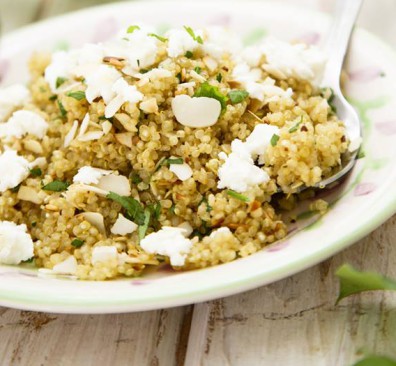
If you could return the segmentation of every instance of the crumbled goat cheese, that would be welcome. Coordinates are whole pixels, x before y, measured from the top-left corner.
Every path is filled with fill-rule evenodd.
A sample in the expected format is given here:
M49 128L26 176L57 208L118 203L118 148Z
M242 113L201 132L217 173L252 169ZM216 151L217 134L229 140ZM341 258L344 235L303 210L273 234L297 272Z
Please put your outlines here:
M184 29L172 29L166 33L165 37L167 37L168 41L167 50L169 57L174 57L183 56L188 51L193 51L200 46L198 42L194 40L188 32ZM202 31L195 30L195 35L203 37Z
M114 234L117 235L126 235L132 233L136 231L138 227L138 225L131 221L126 218L120 213L116 221L112 227L110 231Z
M184 181L192 177L193 173L193 171L190 166L186 163L182 163L184 164L170 164L169 169L172 172L177 176L177 178L181 180L182 181Z
M29 173L30 165L28 161L24 157L18 156L17 152L13 150L5 150L0 156L0 192L4 192L8 189L10 189L15 187L28 177Z
M114 173L112 172L114 171L96 168L89 166L84 166L79 169L77 174L73 177L73 182L75 183L94 184L98 184L101 177Z
M172 110L178 122L185 126L195 128L209 127L216 123L221 113L221 105L219 101L213 98L203 97L199 97L193 98L187 95L179 95L172 99Z
M213 239L214 239L220 236L220 237L224 235L233 235L229 228L227 227L221 227L217 229L211 232L212 233L208 236Z
M180 266L184 265L186 257L192 246L192 242L184 236L186 229L174 227L162 227L162 229L154 233L148 235L143 239L141 240L140 245L146 252L156 254L164 255L169 257L171 265L176 266Z
M105 110L105 117L110 118L114 116L124 103L129 102L127 103L135 104L143 99L143 94L139 92L135 86L130 85L122 78L121 78L115 82L112 87L112 91L115 93L115 97L107 103Z
M55 265L52 270L52 273L57 274L63 274L72 275L76 274L77 270L77 261L75 257L74 256L70 256L65 260Z
M257 124L251 134L249 135L244 144L245 148L249 151L254 160L259 156L259 164L264 164L264 156L267 148L270 144L272 138L274 134L279 135L279 127L266 124Z
M117 260L119 255L116 247L114 246L101 246L99 247L94 247L92 251L92 255L91 262L94 266L96 263L103 262L107 262L112 260L115 259Z
M27 260L33 257L34 254L33 249L33 243L32 239L28 233L26 225L18 225L12 222L4 221L0 221L0 263L12 265L16 265L23 261Z
M21 110L13 113L10 119L5 123L0 124L0 137L13 137L20 138L25 135L30 134L40 138L44 137L48 128L48 123L38 114L34 112L25 110Z
M15 84L10 86L0 89L0 121L4 121L10 114L14 109L21 106L30 99L30 93L26 86L19 84Z
M55 52L52 56L51 63L47 67L44 74L45 79L49 85L52 92L55 93L57 92L57 81L60 77L66 79L72 77L72 68L76 66L76 62L74 58L71 53L64 51Z
M215 59L220 59L225 54L236 55L241 51L242 47L242 41L241 43L240 38L231 32L219 26L212 26L205 29L205 35L206 33L205 41L202 46L204 52L211 56Z
M252 187L262 183L268 182L270 178L264 170L254 165L254 162L250 153L242 141L237 139L232 142L232 150L231 154L227 156L225 153L220 153L219 157L225 161L218 171L219 180L218 184L218 188L228 188L238 192L244 192Z

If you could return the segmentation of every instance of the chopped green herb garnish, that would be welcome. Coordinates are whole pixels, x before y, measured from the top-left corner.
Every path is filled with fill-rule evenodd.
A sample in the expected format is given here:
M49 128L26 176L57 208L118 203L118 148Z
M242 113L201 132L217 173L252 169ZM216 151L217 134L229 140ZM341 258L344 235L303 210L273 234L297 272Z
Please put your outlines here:
M55 180L47 184L42 187L42 190L48 191L52 191L57 192L66 191L70 184L68 182Z
M201 67L197 66L194 68L194 71L198 74L200 74L202 71Z
M335 95L333 89L329 87L324 87L326 88L321 88L321 95L327 100L330 107L333 113L336 113L337 111L337 110L334 104Z
M220 72L218 75L217 73L216 80L220 83L222 80L222 75Z
M203 40L201 36L196 36L194 31L191 27L185 26L184 27L187 32L194 40L200 44L203 44Z
M75 99L79 101L80 101L86 98L85 92L83 91L72 91L67 93L66 94L66 95Z
M360 150L357 156L357 159L361 159L365 157L365 152L362 150Z
M240 103L244 100L249 96L249 93L247 91L243 90L231 90L228 94L228 96L232 104L235 104Z
M221 109L223 112L226 108L226 104L228 100L228 97L220 92L219 88L215 86L211 85L207 82L204 82L196 91L193 97L207 97L215 99L219 101L221 105Z
M32 263L34 260L34 256L26 260L22 261L22 263Z
M185 54L185 57L191 59L193 57L193 53L191 51L187 51Z
M208 212L208 213L213 210L212 206L210 206L206 197L204 196L201 200L198 205L199 206L204 203L206 206L206 212Z
M170 208L169 207L169 212L174 215L175 213L175 208L176 208L175 204L172 204Z
M359 361L352 366L396 366L396 360L385 356L370 355Z
M301 116L300 119L300 121L299 121L287 131L290 133L293 133L297 131L298 129L298 128L303 121L303 116Z
M277 142L278 142L280 137L278 136L280 135L274 134L273 134L270 141L272 147L273 145L273 147L276 146Z
M193 238L196 236L197 236L201 239L205 236L209 235L211 233L212 229L210 226L208 226L206 221L202 220L202 225L201 227L194 230L193 231L191 235L191 238Z
M67 112L62 103L60 100L57 100L57 103L62 117L65 117L67 114Z
M77 239L74 239L71 243L72 246L76 248L80 248L84 243L84 241L80 239L76 238Z
M136 30L140 30L140 27L137 25L132 25L128 27L127 32L129 34L133 33Z
M50 102L51 101L55 101L57 99L57 95L53 95L49 97Z
M142 182L142 180L138 173L134 172L132 172L130 176L130 179L133 184L138 184Z
M148 73L150 70L151 69L141 69L140 72L142 74Z
M67 81L67 78L59 77L56 80L56 88L58 88Z
M175 76L178 78L180 84L182 81L182 76L180 72Z
M158 39L159 41L164 42L168 41L168 39L164 37L162 37L154 33L149 33L148 36L154 37Z
M383 276L374 272L362 272L358 271L349 265L343 265L337 270L336 274L340 280L340 288L337 303L344 298L349 296L355 294L366 291L379 290L396 290L396 281L389 278Z
M226 193L230 196L241 201L245 202L249 202L250 200L249 198L243 195L232 190L227 190Z
M163 166L168 166L172 164L179 164L179 165L184 163L184 162L183 158L162 158L164 159L160 160L156 167L155 172L156 172Z
M36 227L37 226L37 222L35 221L34 220L31 224L32 227Z
M136 224L141 225L144 223L145 216L143 207L141 203L135 199L131 197L123 196L117 194L111 191L106 197L120 204L124 208L126 209L127 214L127 218L135 222Z
M11 187L11 192L15 193L19 191L21 184L21 183L16 186L12 188Z
M140 69L140 61L141 60L137 59L137 64Z
M41 176L42 174L42 170L39 168L32 168L34 169L30 169L30 174L35 177Z
M97 119L102 120L108 120L108 118L107 118L103 115L104 116L99 116L99 118Z
M145 237L147 230L149 226L151 216L151 212L147 207L144 211L144 219L143 223L139 226L138 231L139 239L141 240Z

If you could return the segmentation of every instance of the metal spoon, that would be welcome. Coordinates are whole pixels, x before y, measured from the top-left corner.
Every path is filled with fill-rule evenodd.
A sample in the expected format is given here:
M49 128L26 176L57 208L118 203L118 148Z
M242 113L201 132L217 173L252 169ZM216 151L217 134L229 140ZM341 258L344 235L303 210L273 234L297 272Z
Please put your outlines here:
M333 103L336 108L338 118L344 122L346 127L347 136L354 144L361 139L361 126L359 118L355 110L347 101L343 95L341 90L340 83L341 70L355 22L362 4L362 0L337 0L334 20L329 33L325 49L328 59L322 83L322 86L332 88L334 95ZM338 180L351 170L355 163L360 144L357 144L356 148L351 151L344 156L341 168L333 175L315 184L314 187L319 188L323 188ZM301 187L300 191L307 187Z

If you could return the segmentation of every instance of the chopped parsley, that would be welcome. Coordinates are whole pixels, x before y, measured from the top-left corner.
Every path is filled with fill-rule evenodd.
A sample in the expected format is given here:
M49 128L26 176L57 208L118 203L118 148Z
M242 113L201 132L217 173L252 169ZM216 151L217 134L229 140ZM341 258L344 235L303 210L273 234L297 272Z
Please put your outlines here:
M32 177L37 177L42 175L42 170L39 168L32 168L34 169L30 169L30 175L34 176Z
M67 81L67 78L61 77L57 77L56 82L56 87L57 89L63 84Z
M249 93L247 91L243 90L231 90L228 94L228 96L232 104L235 104L240 103L244 100L249 96Z
M32 227L36 227L37 226L37 222L35 221L34 220L31 224Z
M151 217L151 212L147 207L144 211L144 219L143 223L139 226L138 231L139 239L141 240L145 237L147 230L148 229Z
M206 221L202 220L202 226L199 228L194 229L191 235L191 238L193 238L196 236L198 236L200 240L201 239L205 236L209 235L211 233L212 229L207 223Z
M227 190L226 193L230 196L241 201L245 202L249 202L250 200L249 198L243 195L232 190Z
M182 76L180 72L175 76L178 78L180 84L182 81Z
M289 133L293 133L297 131L298 129L298 128L303 121L303 116L301 116L300 121L299 121L288 130Z
M65 117L67 114L67 112L62 103L60 100L57 100L57 102L61 115L61 117Z
M55 180L47 184L42 187L42 190L48 191L59 192L66 191L70 184L69 182Z
M50 102L51 101L55 101L57 99L57 95L53 95L49 97Z
M191 59L193 57L193 53L191 51L187 51L185 54L185 57Z
M361 159L365 157L365 153L364 150L359 150L359 152L357 156L357 159Z
M195 41L199 43L199 44L203 44L203 40L201 36L196 36L194 31L191 27L185 26L184 27L184 28L187 32L193 39Z
M220 83L222 80L222 74L220 73L218 73L216 77L216 80Z
M145 216L144 209L141 203L135 199L131 197L123 196L117 194L111 191L106 197L118 203L126 210L126 214L127 218L133 221L139 225L144 225Z
M272 147L276 146L277 142L278 142L280 137L278 136L280 135L274 134L273 135L271 138L270 142Z
M72 92L68 92L65 94L69 97L71 97L79 101L80 101L87 98L84 91L70 91Z
M333 89L329 87L325 87L321 89L321 94L327 101L333 113L337 113L337 109L334 104L335 95Z
M138 184L142 182L143 181L139 175L138 173L134 172L133 171L130 175L130 179L133 184Z
M26 260L22 261L22 263L33 263L34 259L34 256Z
M134 32L136 30L140 30L140 27L137 25L132 25L127 28L127 33L130 34Z
M221 109L223 113L226 108L226 104L228 100L228 97L220 92L219 88L215 86L211 85L207 82L204 82L196 91L193 97L207 97L215 99L219 101L221 105Z
M172 164L176 164L180 165L184 163L184 162L183 158L162 158L164 159L160 160L156 167L154 172L156 172L163 166L168 166L168 167Z
M76 238L77 239L74 239L71 243L72 246L76 248L80 248L84 243L84 241L80 239Z
M164 37L162 37L154 33L149 33L148 36L154 37L158 39L159 41L164 42L168 41L168 39Z
M202 71L201 67L197 66L194 68L194 71L198 74L200 74Z

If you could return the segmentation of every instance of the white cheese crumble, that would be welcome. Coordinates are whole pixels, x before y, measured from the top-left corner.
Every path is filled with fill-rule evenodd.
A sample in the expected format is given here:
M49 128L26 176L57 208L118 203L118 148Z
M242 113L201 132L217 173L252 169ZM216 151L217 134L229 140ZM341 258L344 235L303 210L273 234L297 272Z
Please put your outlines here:
M221 227L217 229L211 232L212 233L208 236L213 239L220 237L224 235L233 235L229 228L227 227Z
M20 138L25 135L30 134L37 137L41 139L45 136L48 128L48 123L38 114L34 112L25 110L20 110L13 113L9 120L5 123L0 124L0 137L13 137Z
M116 247L114 246L102 246L98 247L94 247L92 251L92 255L91 262L94 266L96 263L103 262L107 262L113 260L117 260L119 255Z
M183 125L188 127L197 128L208 127L214 125L217 121L221 112L221 105L219 101L213 98L203 97L199 97L193 98L187 95L179 95L172 99L172 110L177 121Z
M169 57L174 57L183 56L188 51L193 51L198 48L200 44L192 38L192 36L184 29L173 29L168 31L165 35L166 38L168 38L167 50ZM200 36L202 37L203 35L202 31L198 30L194 30L194 32L197 37Z
M154 233L148 235L143 239L141 240L140 245L146 252L156 254L164 255L169 257L171 265L176 266L180 266L184 265L187 256L192 246L192 242L184 236L186 231L186 228L168 227L164 226L162 229Z
M52 270L52 273L56 274L75 275L77 271L77 261L75 257L70 255L67 259L55 265Z
M127 103L135 104L143 99L143 94L139 92L135 86L130 85L122 78L121 78L115 82L112 87L112 91L114 92L115 96L111 101L109 101L105 109L105 117L110 118L114 116L124 103L129 102Z
M28 233L26 225L18 225L12 222L4 221L0 221L0 263L12 265L16 265L23 261L27 260L33 257L34 254L33 249L33 243L32 239Z
M126 235L132 233L136 231L138 227L138 225L131 221L126 218L120 213L116 221L112 227L110 231L114 234L117 235Z
M10 86L0 89L0 121L4 121L10 114L14 109L21 106L30 99L30 93L26 86L19 84L15 84Z
M249 135L244 144L244 146L249 152L255 160L259 156L259 164L264 164L264 156L267 148L270 144L272 138L274 134L279 135L279 127L266 124L257 124L251 134Z
M13 150L5 150L0 156L0 192L4 192L8 189L14 188L15 187L28 177L31 165L29 163L24 157L18 156L17 152Z
M181 180L182 181L184 181L192 177L193 173L193 171L190 166L186 163L182 163L184 164L170 164L169 169L172 172L177 176L177 178Z
M206 36L202 46L204 52L211 56L215 59L221 59L225 54L234 55L238 54L242 48L242 43L239 37L226 29L222 27L218 26L212 26L205 29L205 34Z

